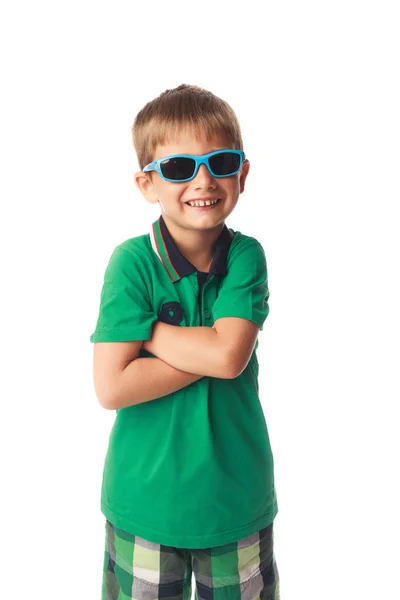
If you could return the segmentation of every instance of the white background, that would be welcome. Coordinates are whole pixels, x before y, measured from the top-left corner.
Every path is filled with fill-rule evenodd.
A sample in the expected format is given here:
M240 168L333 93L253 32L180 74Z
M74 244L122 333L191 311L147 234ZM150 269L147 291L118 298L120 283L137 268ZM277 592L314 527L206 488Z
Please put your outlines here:
M135 116L144 104L165 90L186 82L203 86L228 101L238 115L251 168L247 188L226 224L260 240L266 250L270 288L270 314L259 340L260 392L274 454L279 512L275 522L275 552L280 575L282 600L389 599L399 598L399 446L398 439L400 299L399 276L399 25L396 2L337 0L333 2L97 2L3 2L0 15L1 73L1 135L2 405L1 436L2 598L100 599L105 520L100 511L101 473L114 413L101 408L93 391L91 334L94 330L104 269L115 244L146 231L159 214L159 207L147 204L134 187L132 175L138 169L129 132Z

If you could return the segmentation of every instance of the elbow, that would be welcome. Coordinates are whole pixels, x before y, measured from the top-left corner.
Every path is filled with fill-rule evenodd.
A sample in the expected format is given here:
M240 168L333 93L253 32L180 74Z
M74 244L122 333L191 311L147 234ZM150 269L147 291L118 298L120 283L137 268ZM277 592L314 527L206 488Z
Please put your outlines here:
M95 393L100 406L106 410L114 410L119 407L116 406L115 394L113 390L111 389L109 385L105 385L104 379L101 385L100 382L94 382Z
M113 411L133 405L137 403L136 393L130 381L127 382L123 376L125 369L117 374L117 376L107 381L107 385L97 390L96 393L100 406L106 410L111 410ZM127 385L130 384L128 392Z
M116 410L117 407L113 404L110 402L106 402L108 403L100 403L101 407L107 410Z
M221 373L221 378L228 379L233 379L237 377L241 374L245 367L242 365L237 356L236 353L231 353L227 352L222 366Z
M96 394L99 404L103 409L108 410L115 410L115 402L114 402L112 397L107 395L103 395L96 392Z

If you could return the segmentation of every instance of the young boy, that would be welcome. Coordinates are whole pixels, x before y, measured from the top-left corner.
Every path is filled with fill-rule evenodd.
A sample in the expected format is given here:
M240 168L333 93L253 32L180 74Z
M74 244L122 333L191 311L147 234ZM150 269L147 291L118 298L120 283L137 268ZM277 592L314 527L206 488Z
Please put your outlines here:
M244 153L239 123L229 104L197 86L182 85L162 94L139 111L133 126L133 141L141 170L134 176L136 185L148 202L160 204L161 214L147 233L124 241L114 249L105 273L96 328L90 339L94 344L94 386L101 407L117 411L105 459L101 495L101 509L106 518L106 535L102 590L102 600L175 598L190 599L194 572L196 600L211 598L219 592L225 599L279 599L279 577L273 549L273 521L279 509L274 486L274 463L265 419L258 395L257 337L269 312L266 258L262 246L256 239L227 227L225 220L235 208L249 172L249 162Z

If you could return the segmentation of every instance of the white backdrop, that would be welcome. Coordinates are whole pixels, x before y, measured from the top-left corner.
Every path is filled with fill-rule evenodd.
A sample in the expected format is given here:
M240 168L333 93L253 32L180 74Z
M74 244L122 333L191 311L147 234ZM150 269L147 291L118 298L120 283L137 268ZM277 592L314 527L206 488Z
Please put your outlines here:
M112 249L123 240L144 233L159 214L158 206L149 206L134 187L132 175L137 168L130 132L135 115L149 99L184 82L206 87L229 102L239 117L251 168L246 190L226 224L258 239L266 250L270 289L270 314L259 338L260 391L274 455L279 512L275 522L275 552L280 575L282 600L313 600L397 598L399 593L399 445L398 438L400 301L399 282L399 59L399 21L396 2L319 1L245 2L98 2L63 2L3 2L0 15L1 73L1 247L3 336L1 368L2 544L2 598L66 599L100 598L104 540L104 518L100 511L100 484L108 437L116 413L102 410L93 391L91 334L95 326L103 274Z

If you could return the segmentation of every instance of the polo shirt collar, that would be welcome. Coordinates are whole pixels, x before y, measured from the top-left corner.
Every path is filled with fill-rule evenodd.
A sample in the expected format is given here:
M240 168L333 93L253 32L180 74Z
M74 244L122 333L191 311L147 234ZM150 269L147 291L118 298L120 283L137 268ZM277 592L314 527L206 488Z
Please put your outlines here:
M176 282L183 277L197 271L196 267L185 258L176 246L167 227L167 226L161 214L160 216L152 225L150 231L150 238L152 246L165 268L172 282ZM214 274L226 275L226 270L227 256L234 233L225 224L216 242L216 250L214 258L211 265L208 277Z

